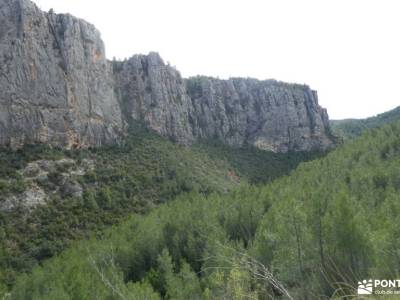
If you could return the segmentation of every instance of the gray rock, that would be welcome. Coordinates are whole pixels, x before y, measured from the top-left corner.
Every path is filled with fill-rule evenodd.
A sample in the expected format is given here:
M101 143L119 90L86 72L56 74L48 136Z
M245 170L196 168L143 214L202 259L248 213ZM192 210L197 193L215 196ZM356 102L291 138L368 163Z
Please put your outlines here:
M40 172L40 168L37 162L32 162L28 164L22 172L25 177L29 177L32 178L38 176Z
M59 195L62 198L70 197L81 198L83 194L83 186L78 182L79 178L95 168L95 162L90 159L84 159L80 162L70 158L65 158L58 160L39 160L28 163L26 167L20 170L19 172L27 188L19 193L0 197L0 212L3 211L9 212L17 208L24 208L30 210L40 205L44 204L55 195ZM10 180L6 183L10 184Z
M69 158L64 158L57 161L55 161L56 167L57 170L63 172L61 171L66 171L74 167L75 165L75 161L73 159Z
M40 173L36 178L35 176L35 181L41 186L42 186L46 185L49 181L48 174L47 172L44 172Z
M36 185L32 185L31 187L21 194L17 195L13 195L0 202L0 211L4 211L6 212L11 211L17 207L21 207L29 209L45 204L47 199L46 194L43 189Z
M187 80L188 91L191 96L193 106L192 119L193 134L198 138L208 138L215 137L233 146L239 146L250 144L262 149L276 152L299 151L306 151L322 149L327 149L332 143L327 112L318 105L317 93L305 85L290 84L269 80L261 81L254 79L233 78L228 80L221 80L203 77L196 77Z
M178 71L171 67L165 65L160 56L156 53L151 53L148 55L136 55L124 62L114 62L115 79L116 91L124 116L128 123L133 120L141 121L161 135L169 137L175 141L186 144L192 142L194 138L192 132L189 120L192 107L190 98L186 91L184 81Z
M327 112L318 105L317 93L305 85L289 84L271 80L260 81L255 79L235 78L224 80L205 77L196 77L184 80L174 68L167 66L157 54L151 53L147 56L135 56L124 62L113 62L118 96L127 120L135 120L144 121L146 125L160 134L182 143L189 144L195 140L216 138L232 146L241 146L250 144L261 149L277 152L323 150L333 145Z
M68 15L47 14L39 10L30 0L1 0L0 5L0 16L1 20L0 39L0 144L18 148L24 144L41 142L68 148L95 146L117 142L122 125L119 106L114 96L109 66L105 56L104 46L99 33L91 24Z
M78 182L74 181L68 181L62 186L61 191L63 197L82 197L83 192L83 188L82 187Z
M318 105L317 94L307 86L283 83L271 80L261 81L254 79L235 78L224 80L202 77L183 79L177 70L165 64L158 54L136 55L123 62L106 60L104 46L99 33L91 24L67 14L44 13L28 0L0 0L0 31L0 145L16 148L32 143L43 143L66 148L96 147L106 144L118 143L126 131L127 125L134 121L142 122L160 134L182 144L190 144L199 139L216 138L232 146L253 145L259 148L278 152L319 150L331 147L334 142L331 136L327 112Z

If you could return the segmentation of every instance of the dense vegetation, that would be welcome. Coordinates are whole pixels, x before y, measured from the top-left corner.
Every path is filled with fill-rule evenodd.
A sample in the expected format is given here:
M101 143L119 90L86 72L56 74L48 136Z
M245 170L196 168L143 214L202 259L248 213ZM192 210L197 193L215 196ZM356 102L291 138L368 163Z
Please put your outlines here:
M322 152L299 152L283 154L264 151L251 146L239 148L233 148L223 144L216 140L210 140L194 145L193 149L202 153L214 161L223 161L227 162L232 170L241 178L247 179L243 182L247 182L251 184L265 184L283 175L287 174L292 170L296 168L300 162L313 160L326 154Z
M190 148L177 145L162 138L145 129L138 127L133 130L124 145L101 149L65 151L41 146L30 147L14 152L4 150L0 152L0 205L9 197L22 194L31 184L36 184L45 190L50 199L46 206L41 206L35 209L28 209L22 205L11 211L0 211L0 290L5 290L10 287L19 273L28 271L39 262L59 253L74 241L94 234L100 237L105 227L118 223L133 212L144 213L158 205L174 198L179 194L193 192L205 195L215 192L226 193L240 183L264 183L277 177L286 174L302 160L312 158L313 154L275 154L253 149L233 149L215 142L208 141ZM66 158L69 165L57 163L44 180L39 176L34 180L26 178L25 169L29 163L44 160L46 165ZM92 162L95 167L87 169L83 176L73 175L67 180L83 187L83 195L79 197L63 193L61 187L66 183L62 176L70 170L79 170L87 161Z
M371 128L376 128L395 121L400 119L400 107L397 108L370 118L362 119L355 119L335 120L331 120L331 124L332 130L334 134L346 140L352 139L361 135L364 130Z
M20 276L11 294L12 299L239 299L268 299L272 298L313 299L354 294L357 280L368 278L397 278L400 273L400 230L398 225L400 210L400 122L377 129L369 130L355 141L347 143L323 158L302 164L291 175L276 180L271 184L259 187L244 185L226 194L214 193L208 196L194 191L179 196L177 200L162 205L146 215L134 215L120 225L108 230L104 236L77 243L62 254L34 268L33 273Z

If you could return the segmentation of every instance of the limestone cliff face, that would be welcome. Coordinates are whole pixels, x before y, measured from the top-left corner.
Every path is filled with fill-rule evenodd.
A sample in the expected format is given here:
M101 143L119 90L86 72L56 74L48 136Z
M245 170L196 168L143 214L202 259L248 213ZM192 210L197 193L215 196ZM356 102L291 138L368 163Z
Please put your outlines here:
M105 57L104 46L99 33L92 25L68 15L47 14L39 10L32 2L25 0L0 0L0 7L0 118L0 144L19 148L23 144L40 142L65 147L78 147L95 146L114 142L118 139L122 123L119 106L114 96L109 66Z
M193 142L192 128L189 119L192 108L191 100L186 91L185 83L178 71L173 68L166 66L160 56L156 53L151 53L148 55L136 55L124 62L113 62L116 91L125 118L128 124L131 120L142 121L148 126L160 134L181 143L187 144Z
M221 80L210 78L198 77L187 80L188 89L193 105L192 121L193 134L197 137L205 138L210 137L216 137L232 145L238 145L251 144L259 148L276 152L299 151L306 151L329 148L332 144L327 112L319 106L316 92L311 90L308 86L278 82L273 80L260 81L255 79L234 78L227 80Z
M140 120L159 133L180 142L189 143L197 139L216 138L233 146L240 146L251 144L259 148L276 152L322 150L332 146L328 116L325 110L319 106L316 92L311 90L308 86L278 82L273 80L261 81L254 79L235 78L227 80L222 80L205 77L196 77L184 80L174 68L165 65L157 53L151 53L147 56L135 56L124 62L114 62L114 68L118 97L125 113L126 119Z
M306 86L278 82L236 78L227 80L221 80L205 77L183 79L177 70L165 64L158 54L138 55L122 62L107 62L104 47L99 33L92 25L66 14L43 13L30 0L0 0L0 128L0 145L18 148L25 144L44 143L67 148L97 146L119 142L130 122L139 121L161 134L183 144L190 144L199 139L216 138L233 146L251 144L260 148L280 152L303 150L326 149L332 145L327 113L318 104L316 93Z

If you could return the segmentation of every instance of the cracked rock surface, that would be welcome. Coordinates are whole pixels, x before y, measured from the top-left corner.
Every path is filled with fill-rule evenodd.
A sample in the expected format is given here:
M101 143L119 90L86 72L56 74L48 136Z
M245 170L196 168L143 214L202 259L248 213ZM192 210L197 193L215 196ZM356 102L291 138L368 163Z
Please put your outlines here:
M69 148L76 147L97 146L108 143L112 143L119 138L119 131L122 125L119 106L114 96L110 75L109 65L105 57L105 50L98 31L91 24L67 14L59 15L41 12L30 0L0 0L0 87L0 144L18 148L25 144L40 142Z
M199 139L216 138L232 146L241 146L250 144L262 149L278 152L321 150L331 147L334 142L330 130L327 112L319 106L316 92L304 85L289 84L271 80L262 81L248 78L235 78L224 80L206 77L183 78L176 69L165 64L158 54L136 55L125 61L107 61L104 46L99 33L93 25L67 14L43 13L35 4L28 0L0 0L0 145L19 148L26 144L44 143L65 148L85 148L117 143L121 140L129 124L136 121L143 123L160 134L182 144L190 144Z

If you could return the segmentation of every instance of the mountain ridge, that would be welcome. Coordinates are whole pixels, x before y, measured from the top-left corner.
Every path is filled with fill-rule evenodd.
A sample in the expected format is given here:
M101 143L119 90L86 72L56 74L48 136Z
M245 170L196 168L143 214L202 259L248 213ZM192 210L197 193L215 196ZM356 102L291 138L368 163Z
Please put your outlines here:
M400 106L393 109L379 114L374 116L362 119L352 119L334 120L330 120L331 128L335 135L344 139L344 140L348 140L353 139L361 135L367 129L379 127L388 123L390 123L400 119Z
M317 94L307 86L243 78L223 80L207 77L200 77L184 79L178 71L166 64L157 53L152 52L148 55L135 55L124 61L110 61L106 59L104 44L97 29L91 24L67 14L44 13L30 0L4 0L0 5L0 11L5 23L0 33L0 57L4 63L0 68L0 85L2 89L0 96L0 144L20 149L24 144L43 143L66 148L85 148L120 143L132 121L140 121L160 134L182 144L190 144L201 138L217 138L231 146L253 145L259 148L276 152L324 150L333 146L334 140L330 133L328 116L325 110L319 106ZM191 94L193 86L198 90Z

